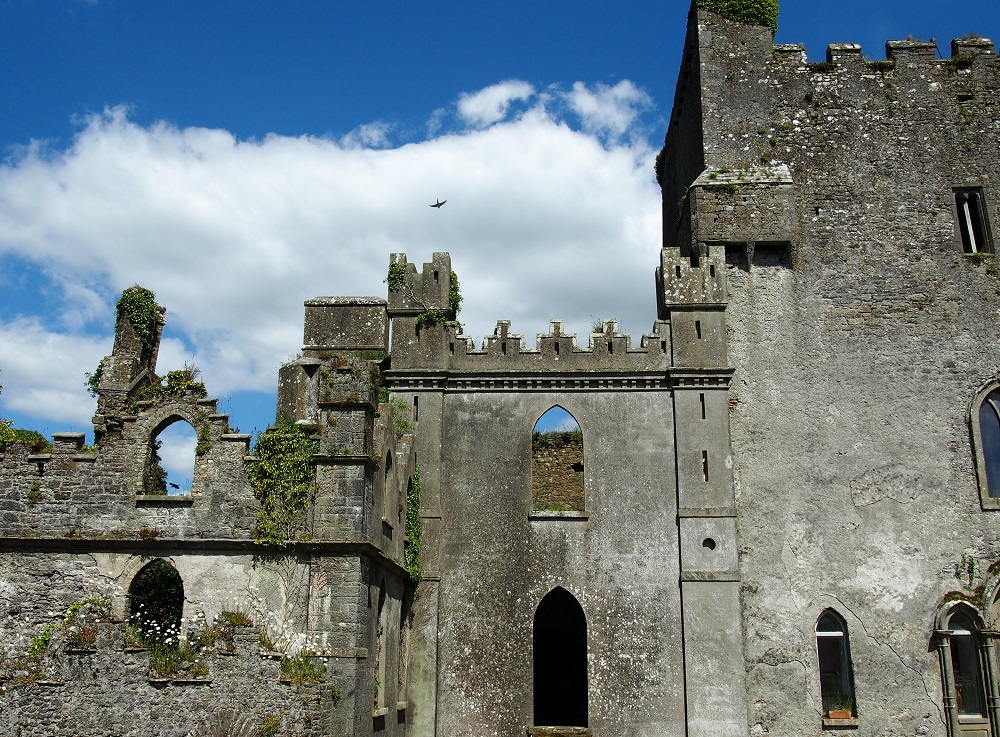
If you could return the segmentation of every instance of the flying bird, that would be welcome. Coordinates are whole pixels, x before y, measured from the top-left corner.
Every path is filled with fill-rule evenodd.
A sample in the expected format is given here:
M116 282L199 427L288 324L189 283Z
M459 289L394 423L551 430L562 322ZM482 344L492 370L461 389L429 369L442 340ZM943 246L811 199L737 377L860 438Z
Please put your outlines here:
M433 204L429 205L430 207L437 208L441 208L447 201L448 200L442 201L436 198L436 202Z

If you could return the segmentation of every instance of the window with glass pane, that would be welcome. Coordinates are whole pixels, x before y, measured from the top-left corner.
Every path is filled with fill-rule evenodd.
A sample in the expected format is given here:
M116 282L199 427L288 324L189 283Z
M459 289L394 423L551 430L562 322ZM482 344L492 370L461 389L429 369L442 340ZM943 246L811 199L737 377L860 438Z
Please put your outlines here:
M1000 497L1000 390L994 390L982 401L979 411L979 430L982 456L987 478L988 492L990 497Z

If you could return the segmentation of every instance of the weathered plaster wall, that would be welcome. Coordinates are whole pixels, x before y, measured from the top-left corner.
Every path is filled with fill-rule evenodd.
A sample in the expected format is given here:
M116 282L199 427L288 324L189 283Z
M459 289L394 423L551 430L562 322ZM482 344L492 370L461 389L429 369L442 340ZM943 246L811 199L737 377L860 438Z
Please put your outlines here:
M721 240L727 251L729 357L736 370L730 400L741 550L742 593L751 735L818 735L823 731L814 622L827 606L847 620L856 678L858 735L945 734L940 670L931 639L935 616L946 593L983 584L985 569L1000 557L1000 538L993 512L981 510L967 419L972 398L1000 366L996 325L1000 287L992 257L964 257L955 222L953 186L984 186L989 213L997 215L1000 65L993 53L937 62L922 44L895 44L891 61L867 62L856 47L832 46L825 64L808 64L800 47L771 47L768 32L697 13L707 172L733 177L710 191L695 190L692 242ZM745 241L765 241L788 207L733 230L731 213L751 204L759 186L738 176L787 165L802 235L788 251L746 249ZM953 574L963 555L975 558L979 571L970 587Z
M440 631L437 680L440 733L463 735L514 735L533 723L532 622L538 603L555 586L563 586L578 599L588 619L590 726L600 735L683 735L682 659L672 436L670 393L506 393L502 395L485 393L451 393L444 395L443 452L445 476L441 482ZM531 431L537 418L556 403L568 409L580 423L584 433L586 510L590 517L531 516Z

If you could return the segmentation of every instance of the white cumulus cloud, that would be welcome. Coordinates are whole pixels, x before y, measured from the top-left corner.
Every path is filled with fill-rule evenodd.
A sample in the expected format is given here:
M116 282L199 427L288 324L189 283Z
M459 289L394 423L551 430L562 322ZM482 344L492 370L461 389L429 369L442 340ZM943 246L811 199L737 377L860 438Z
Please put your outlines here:
M472 93L463 93L459 98L457 105L459 114L466 123L478 127L483 127L503 120L507 115L513 101L527 101L535 92L533 86L526 82L514 80L508 80Z
M641 111L652 106L652 101L648 94L637 88L630 80L624 80L613 86L597 84L593 91L582 82L575 82L567 98L568 105L581 117L584 130L593 133L620 137L628 131Z
M26 317L0 316L0 416L8 409L48 420L87 422L95 407L83 388L83 373L110 351L116 296L135 282L153 290L167 310L168 326L158 365L160 374L194 360L213 396L244 390L275 391L277 366L302 345L302 301L319 295L384 295L389 253L405 251L412 262L428 261L434 251L449 251L466 297L460 319L477 342L501 319L509 319L530 348L552 318L565 319L585 343L592 319L617 317L636 342L651 326L656 314L652 276L660 244L660 205L652 168L655 151L638 136L605 139L592 122L579 131L539 103L507 118L510 101L530 99L534 88L523 82L506 82L458 99L455 106L469 127L405 145L391 144L387 127L375 123L342 140L274 135L243 142L224 130L136 124L122 107L88 118L71 144L60 151L33 144L0 167L0 265L8 256L45 271L54 295L19 309ZM645 98L624 82L613 88L574 86L575 106L585 121L607 120L600 129L627 132ZM449 202L440 210L427 207L438 197Z

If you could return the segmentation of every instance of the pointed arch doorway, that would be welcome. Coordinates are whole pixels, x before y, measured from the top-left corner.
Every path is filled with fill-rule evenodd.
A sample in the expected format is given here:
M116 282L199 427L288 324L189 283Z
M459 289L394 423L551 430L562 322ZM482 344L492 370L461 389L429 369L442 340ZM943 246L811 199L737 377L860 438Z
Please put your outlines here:
M576 598L562 587L556 587L543 598L536 610L533 629L534 721L535 726L588 727L587 624L583 610Z

